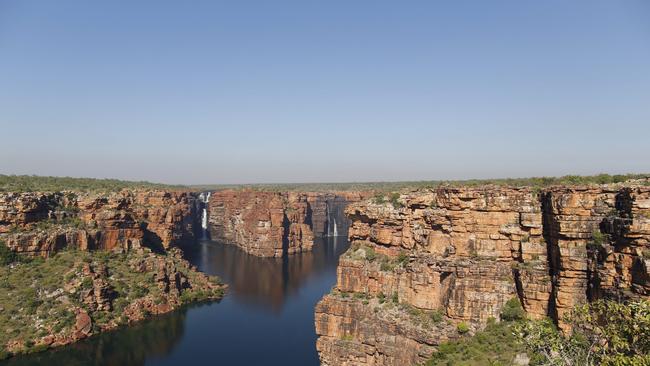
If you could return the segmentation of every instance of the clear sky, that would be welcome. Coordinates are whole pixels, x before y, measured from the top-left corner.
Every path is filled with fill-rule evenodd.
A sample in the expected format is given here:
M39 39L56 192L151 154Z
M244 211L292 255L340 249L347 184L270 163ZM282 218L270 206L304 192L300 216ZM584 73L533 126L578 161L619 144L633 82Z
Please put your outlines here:
M650 172L650 2L644 0L468 1L308 1L72 1L0 0L0 173L102 177L184 183L314 182L483 178L599 173Z

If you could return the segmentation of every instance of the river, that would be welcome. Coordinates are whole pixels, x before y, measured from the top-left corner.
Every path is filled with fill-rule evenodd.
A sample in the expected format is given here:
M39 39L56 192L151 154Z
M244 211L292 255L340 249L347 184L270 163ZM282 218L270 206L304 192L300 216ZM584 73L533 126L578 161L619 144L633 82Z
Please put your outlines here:
M315 347L314 306L324 294L329 292L336 281L336 268L339 256L350 246L345 237L330 237L316 240L313 251L282 258L261 258L249 255L234 246L204 240L183 248L186 258L204 272L219 276L230 288L222 301L188 306L166 315L156 317L136 325L96 336L69 346L40 353L13 358L1 363L0 365L111 365L260 365L307 366L320 364Z

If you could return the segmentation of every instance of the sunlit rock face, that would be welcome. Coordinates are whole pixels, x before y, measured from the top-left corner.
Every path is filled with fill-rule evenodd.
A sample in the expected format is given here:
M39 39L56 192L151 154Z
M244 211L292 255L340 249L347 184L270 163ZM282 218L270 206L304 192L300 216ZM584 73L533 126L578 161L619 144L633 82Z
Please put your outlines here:
M153 190L125 190L115 193L81 193L73 191L49 193L34 192L26 193L0 193L0 239L5 241L9 248L19 253L34 255L47 256L63 248L69 247L85 250L93 249L126 250L147 246L155 250L163 251L182 242L193 238L198 219L196 197L193 193Z
M210 236L214 240L239 246L249 254L265 257L276 257L311 250L315 236L320 237L329 235L330 229L335 226L342 228L342 233L346 232L347 220L342 213L349 202L355 202L368 195L355 192L331 193L309 192L275 192L251 190L225 190L212 193L209 204L209 224Z
M323 365L408 365L423 363L441 342L458 337L457 324L466 323L472 331L482 328L491 317L498 319L502 307L510 298L518 297L531 318L553 317L564 328L562 318L574 305L602 297L619 299L649 296L648 257L650 242L650 186L613 186L555 187L539 191L528 188L485 187L471 188L443 188L402 194L396 202L379 204L369 200L352 204L346 209L351 222L349 236L352 246L339 262L337 285L316 307L317 348Z

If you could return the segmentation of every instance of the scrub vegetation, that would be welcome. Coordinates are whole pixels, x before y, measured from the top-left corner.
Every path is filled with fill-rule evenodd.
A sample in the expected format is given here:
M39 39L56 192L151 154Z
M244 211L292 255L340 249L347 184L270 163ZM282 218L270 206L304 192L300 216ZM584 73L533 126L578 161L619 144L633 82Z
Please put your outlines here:
M572 331L562 333L550 319L538 320L527 320L517 298L509 300L502 311L500 323L490 318L485 329L471 336L466 336L459 339L441 344L436 352L425 365L430 366L455 365L511 365L516 357L525 355L530 361L530 365L576 366L617 365L642 366L650 364L650 302L644 300L632 301L625 303L601 300L576 307L567 319Z
M619 183L634 179L650 179L650 174L627 174L619 175L601 174L590 176L569 175L558 177L505 178L501 179L442 180L422 181L378 182L323 183L294 183L230 185L203 185L191 186L195 189L200 190L245 189L252 189L266 191L351 191L374 190L380 192L390 192L404 189L433 188L444 186L476 186L489 185L542 188L557 185L578 185ZM650 184L650 181L644 183Z
M104 192L117 191L128 188L163 189L185 189L188 187L177 185L168 185L141 181L137 182L112 179L79 178L24 175L0 175L0 192L27 192L36 191L51 192L67 190L90 192Z

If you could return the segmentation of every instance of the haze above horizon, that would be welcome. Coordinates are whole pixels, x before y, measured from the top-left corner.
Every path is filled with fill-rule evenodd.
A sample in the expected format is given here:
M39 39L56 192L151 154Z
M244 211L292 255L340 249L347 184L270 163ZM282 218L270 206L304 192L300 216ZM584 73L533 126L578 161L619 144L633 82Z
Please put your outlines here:
M165 1L113 2L6 0L0 2L0 174L26 174L127 179L179 184L412 181L649 172L650 148L650 3L641 0L524 2L518 1L391 2L385 1L241 1L235 2L199 1L188 3Z

